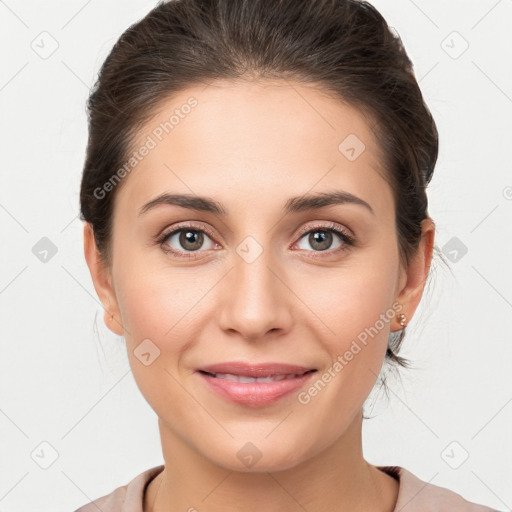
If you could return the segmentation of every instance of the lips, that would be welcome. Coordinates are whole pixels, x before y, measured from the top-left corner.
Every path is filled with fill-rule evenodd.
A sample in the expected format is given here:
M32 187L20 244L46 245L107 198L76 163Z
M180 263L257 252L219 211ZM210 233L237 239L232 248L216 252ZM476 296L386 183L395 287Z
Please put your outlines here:
M196 373L200 378L200 382L204 383L210 391L215 393L223 399L241 406L250 407L265 407L291 396L293 392L297 392L311 380L317 369L280 363L268 363L250 364L242 362L226 362L197 368Z
M197 371L217 377L232 380L236 380L239 382L252 382L259 381L266 382L276 380L283 380L289 378L294 378L302 375L306 373L316 371L316 368L280 363L266 363L250 364L242 362L225 362L199 367Z

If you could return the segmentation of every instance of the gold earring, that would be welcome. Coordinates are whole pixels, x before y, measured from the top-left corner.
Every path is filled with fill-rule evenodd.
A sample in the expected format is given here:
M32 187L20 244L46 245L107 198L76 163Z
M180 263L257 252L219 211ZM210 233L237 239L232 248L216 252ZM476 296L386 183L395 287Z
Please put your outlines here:
M406 323L406 316L404 314L400 314L399 317L400 320L399 321L400 325L402 328L405 327Z

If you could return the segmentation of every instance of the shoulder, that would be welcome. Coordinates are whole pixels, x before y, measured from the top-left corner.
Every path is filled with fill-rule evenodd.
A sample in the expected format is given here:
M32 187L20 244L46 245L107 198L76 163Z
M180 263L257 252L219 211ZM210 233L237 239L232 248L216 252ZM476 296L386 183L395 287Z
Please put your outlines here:
M399 491L396 504L393 512L500 512L487 506L468 501L459 494L446 488L431 484L422 480L411 472L404 468L399 466L376 466L380 469L393 476L399 480Z
M143 512L143 501L145 489L148 483L164 469L164 465L160 465L149 469L141 473L135 477L127 484L116 488L110 493L82 506L73 512L98 512L99 509L103 512Z

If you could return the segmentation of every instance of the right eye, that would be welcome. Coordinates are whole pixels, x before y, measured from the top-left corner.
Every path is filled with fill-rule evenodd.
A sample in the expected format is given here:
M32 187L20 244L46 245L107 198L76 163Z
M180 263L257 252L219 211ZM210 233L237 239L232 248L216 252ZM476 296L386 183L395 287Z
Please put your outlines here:
M170 253L182 258L195 258L196 256L189 253L199 252L205 241L209 240L211 245L206 249L213 249L217 244L210 237L210 232L203 227L199 228L193 225L182 225L164 233L158 240L164 252Z

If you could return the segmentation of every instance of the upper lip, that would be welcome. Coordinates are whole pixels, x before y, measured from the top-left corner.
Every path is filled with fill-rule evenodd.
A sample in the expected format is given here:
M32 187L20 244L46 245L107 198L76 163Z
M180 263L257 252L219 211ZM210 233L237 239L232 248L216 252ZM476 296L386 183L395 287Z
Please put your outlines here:
M282 363L263 363L251 364L243 362L226 362L208 365L196 369L200 371L217 374L228 374L251 377L267 377L283 375L302 374L308 371L315 370L314 368L295 365L291 365Z

